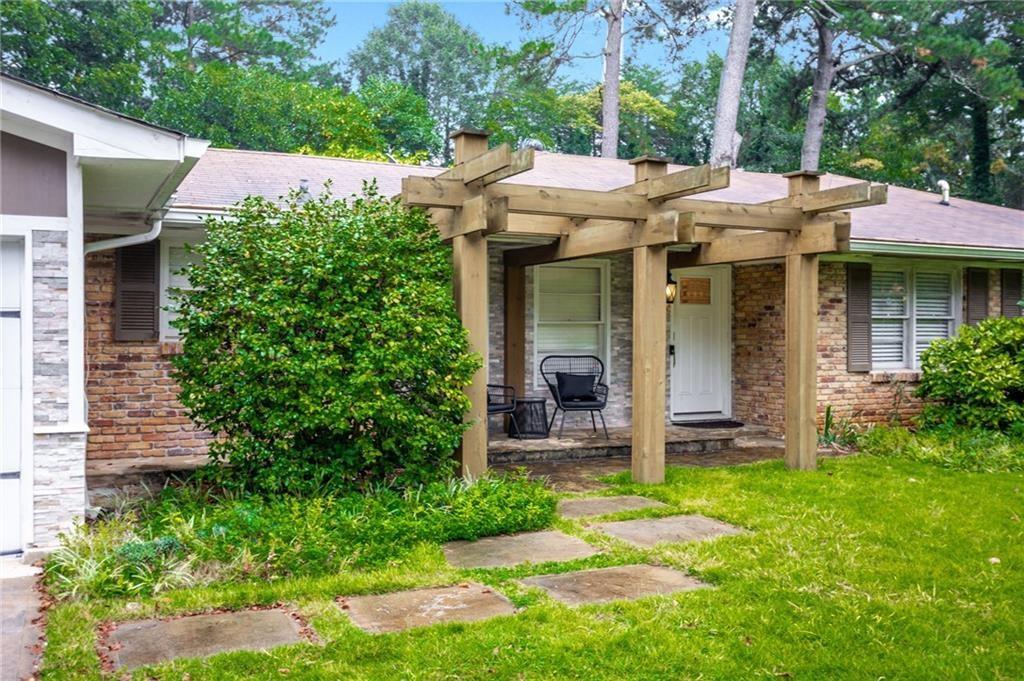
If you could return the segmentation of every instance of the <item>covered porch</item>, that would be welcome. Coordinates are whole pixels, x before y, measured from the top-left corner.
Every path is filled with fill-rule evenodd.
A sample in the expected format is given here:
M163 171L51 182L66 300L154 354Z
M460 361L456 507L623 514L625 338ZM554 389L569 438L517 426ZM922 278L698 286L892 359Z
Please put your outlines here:
M634 481L661 483L667 456L683 448L720 446L729 437L684 437L685 430L673 425L667 400L668 362L666 284L670 270L762 261L785 262L785 459L791 468L813 469L817 460L816 340L819 254L848 250L851 215L841 209L885 203L886 188L864 183L820 191L818 173L788 173L788 196L758 204L700 200L686 197L729 187L729 169L704 166L671 172L665 159L646 157L633 160L634 183L608 191L510 183L506 180L533 167L533 150L512 151L505 145L487 151L487 133L465 129L455 133L457 165L435 177L406 177L401 198L409 205L426 207L444 238L452 243L456 302L473 347L486 361L467 391L472 404L460 454L463 475L482 475L490 460L539 459L551 452L570 452L580 459L599 451L629 454ZM536 382L526 383L535 368L527 360L527 272L532 266L616 255L630 258L630 290L628 428L616 429L610 441L575 435L568 442L512 444L487 432L487 375L497 373L521 395L536 393ZM498 289L501 300L499 318L489 303L489 289ZM500 345L496 350L490 327L500 328ZM491 263L497 251L500 264L496 279Z

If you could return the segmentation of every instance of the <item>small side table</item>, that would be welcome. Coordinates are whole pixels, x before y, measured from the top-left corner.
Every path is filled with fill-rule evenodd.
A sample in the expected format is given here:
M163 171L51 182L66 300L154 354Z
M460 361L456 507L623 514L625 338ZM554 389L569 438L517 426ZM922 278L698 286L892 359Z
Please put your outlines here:
M546 399L542 397L527 397L523 398L516 398L515 418L518 429L518 439L545 439L549 436L546 406ZM517 437L512 431L510 426L509 437Z

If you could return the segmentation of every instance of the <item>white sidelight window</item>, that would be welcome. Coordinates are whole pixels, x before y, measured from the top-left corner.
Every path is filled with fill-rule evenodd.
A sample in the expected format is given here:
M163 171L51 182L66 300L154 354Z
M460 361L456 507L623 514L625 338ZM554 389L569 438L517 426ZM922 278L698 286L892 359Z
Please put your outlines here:
M876 369L915 369L919 367L921 354L932 341L949 337L954 333L959 317L959 270L927 266L885 267L876 265L872 270L872 296L871 303L872 325L872 366Z
M534 363L535 369L544 357L555 354L588 355L598 356L605 363L607 383L609 334L608 275L608 263L604 261L576 261L572 262L537 266L534 270L534 308L535 340ZM535 371L537 386L543 385L539 371Z
M170 289L190 290L192 286L183 271L188 265L196 263L199 258L195 253L190 251L189 246L196 242L180 239L161 239L160 246L161 288L161 340L175 340L179 338L179 331L170 324L178 315L175 309L175 304L169 293Z

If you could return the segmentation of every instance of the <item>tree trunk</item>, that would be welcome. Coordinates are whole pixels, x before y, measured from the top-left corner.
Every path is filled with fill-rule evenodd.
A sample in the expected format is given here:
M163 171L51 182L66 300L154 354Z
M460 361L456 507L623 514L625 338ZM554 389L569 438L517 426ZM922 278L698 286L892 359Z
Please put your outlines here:
M617 158L619 139L620 101L620 86L622 39L623 0L610 0L606 9L605 18L608 26L604 54L604 78L602 98L602 128L601 157Z
M971 168L971 195L973 199L983 201L991 201L991 142L988 118L989 118L988 105L981 97L975 96L971 104L972 136Z
M833 50L834 33L824 20L817 21L818 43L817 62L808 109L801 155L801 170L818 171L827 109L827 101L836 70L836 62Z
M720 82L715 115L715 122L710 161L713 166L735 166L737 161L734 149L738 148L735 140L739 103L751 38L755 8L755 0L736 0L729 44Z

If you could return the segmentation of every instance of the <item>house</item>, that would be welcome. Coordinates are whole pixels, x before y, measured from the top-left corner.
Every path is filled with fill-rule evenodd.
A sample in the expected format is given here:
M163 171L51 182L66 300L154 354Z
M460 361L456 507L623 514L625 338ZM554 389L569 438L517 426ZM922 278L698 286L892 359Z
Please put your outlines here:
M68 184L82 176L83 193L68 192L68 213L58 227L9 214L5 181L3 216L5 287L17 263L40 278L11 299L39 314L19 318L21 334L33 352L17 352L21 362L21 412L34 439L5 470L20 471L22 530L9 546L46 545L84 504L83 464L95 475L149 467L187 467L202 459L211 435L196 431L177 401L169 363L179 347L166 289L189 285L177 272L191 257L185 245L203 239L203 220L251 194L274 200L300 185L318 193L328 180L336 197L358 193L366 181L375 181L384 195L401 194L403 177L440 175L444 169L275 153L206 149L204 144L5 77L3 90L46 101L62 115L32 123L30 107L8 113L9 98L4 96L4 132L20 138L1 150L6 178L9 151L25 140L45 145L26 155L40 159L56 149L66 155ZM957 199L945 205L936 194L891 186L887 203L855 209L848 251L822 255L817 269L816 334L817 412L831 404L837 414L865 424L910 416L918 406L910 395L922 350L933 339L950 336L958 325L994 315L1019 316L1024 255L1024 212ZM779 436L785 432L785 267L781 259L739 260L729 264L671 269L679 295L664 311L668 335L663 423L727 418L764 426ZM525 394L545 394L536 366L548 353L595 354L604 360L611 397L606 417L610 426L633 424L633 258L627 252L526 267L511 297L505 255L553 240L539 231L495 234L487 239L487 381L516 383ZM536 152L530 169L514 177L516 183L606 192L633 184L641 167L671 174L684 169L653 159L630 161ZM694 196L694 200L758 204L784 197L794 178L734 170L726 187ZM129 134L145 130L154 143L177 140L178 160L160 158L167 173L148 195L141 188L144 150L128 146ZM108 153L100 167L89 154L101 144L75 146L76 129L62 118L90 117L125 128L102 146ZM38 262L55 231L62 237L60 307L48 303L52 264ZM54 432L44 408L54 385L65 409ZM55 508L39 485L48 476L28 474L50 465L51 487L67 493ZM826 174L809 179L825 190L856 185L855 179ZM49 124L70 144L30 133ZM522 357L522 371L506 372L507 356ZM512 356L505 341L520 334L523 341ZM103 168L104 185L89 179L94 166ZM143 157L112 158L114 148ZM522 301L514 316L505 304L508 299ZM62 440L60 453L52 454L53 438ZM682 255L694 244L671 246Z
M2 431L0 447L0 553L18 552L33 546L50 546L86 505L85 467L88 431L85 287L85 240L101 225L127 224L146 232L153 218L158 219L171 194L208 146L173 130L157 127L5 75L0 81L0 355Z

